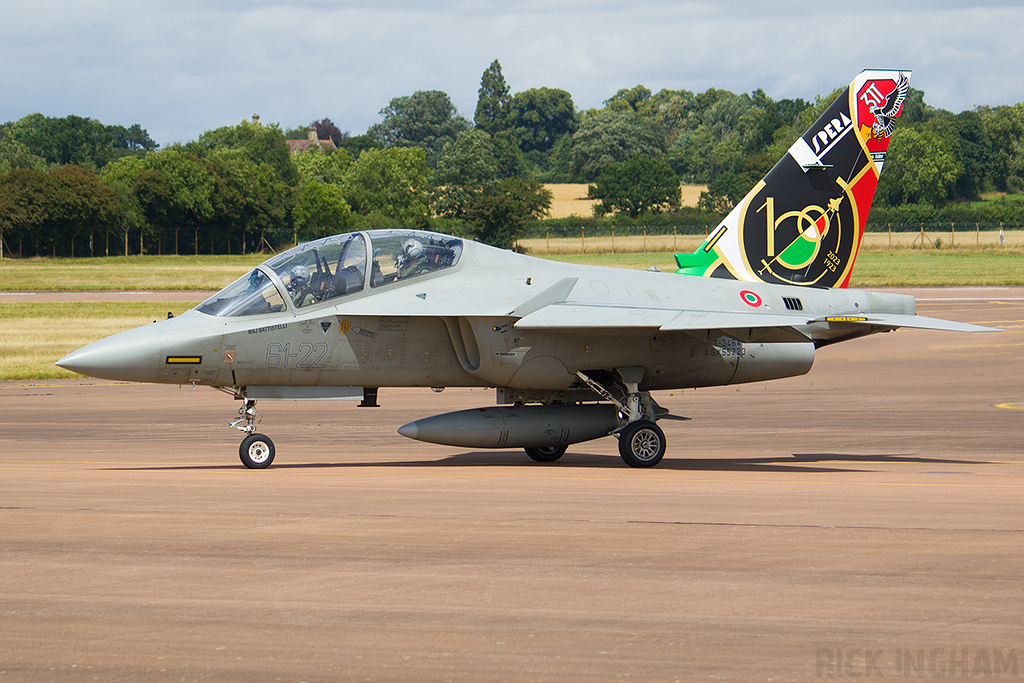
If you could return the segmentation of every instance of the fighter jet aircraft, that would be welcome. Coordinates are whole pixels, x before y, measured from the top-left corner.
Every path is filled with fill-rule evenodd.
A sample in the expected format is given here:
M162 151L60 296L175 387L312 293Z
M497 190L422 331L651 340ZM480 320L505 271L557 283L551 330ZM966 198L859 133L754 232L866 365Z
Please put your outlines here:
M232 424L246 434L238 453L248 468L266 468L276 457L272 439L255 432L257 400L353 400L374 406L381 387L495 387L498 405L422 418L398 428L400 435L463 448L523 448L534 461L554 462L573 444L613 434L624 462L635 467L654 467L666 453L665 434L656 422L668 413L650 396L653 391L756 382L808 373L818 347L902 327L978 332L989 328L916 316L912 296L848 290L848 284L891 133L910 82L907 71L864 71L692 255L677 255L681 275L557 263L446 235L414 230L377 230L339 235L303 244L266 261L199 306L179 316L102 339L64 356L57 365L86 375L116 380L212 386L243 402Z

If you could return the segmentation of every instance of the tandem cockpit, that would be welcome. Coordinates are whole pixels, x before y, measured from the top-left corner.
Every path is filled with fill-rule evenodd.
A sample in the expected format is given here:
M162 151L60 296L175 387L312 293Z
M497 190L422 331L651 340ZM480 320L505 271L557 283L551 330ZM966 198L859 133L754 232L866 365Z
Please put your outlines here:
M298 310L366 290L390 285L455 266L462 252L462 239L418 230L375 230L333 236L302 244L268 260L197 307L198 312L221 317L238 317L282 312L292 309Z

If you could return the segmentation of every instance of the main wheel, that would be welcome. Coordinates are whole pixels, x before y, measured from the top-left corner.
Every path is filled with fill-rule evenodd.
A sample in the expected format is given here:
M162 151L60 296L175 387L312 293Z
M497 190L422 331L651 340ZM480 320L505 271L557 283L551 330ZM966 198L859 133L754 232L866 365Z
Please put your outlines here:
M567 450L567 445L559 446L537 447L526 447L524 452L533 460L539 462L553 462L559 459Z
M625 462L632 467L647 468L657 465L663 458L666 448L666 442L664 432L654 422L643 420L628 424L619 434L619 449L620 455Z
M248 469L260 469L267 468L273 461L275 454L275 447L270 438L261 434L256 433L245 436L239 448L239 454L241 461Z

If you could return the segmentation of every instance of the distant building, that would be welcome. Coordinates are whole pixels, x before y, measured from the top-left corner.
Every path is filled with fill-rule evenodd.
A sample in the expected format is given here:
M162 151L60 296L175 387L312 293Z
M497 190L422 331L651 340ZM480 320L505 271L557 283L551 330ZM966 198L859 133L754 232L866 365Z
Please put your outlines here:
M292 153L307 151L314 147L324 150L336 150L336 145L331 139L320 140L315 127L311 126L307 128L307 140L288 140L286 141Z

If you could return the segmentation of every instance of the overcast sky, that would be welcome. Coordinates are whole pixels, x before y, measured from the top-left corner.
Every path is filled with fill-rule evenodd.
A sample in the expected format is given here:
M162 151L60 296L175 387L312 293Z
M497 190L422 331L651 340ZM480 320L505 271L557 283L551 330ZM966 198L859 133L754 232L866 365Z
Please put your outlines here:
M655 92L663 88L703 91L711 86L746 93L761 87L773 98L810 98L846 84L863 68L913 69L912 86L924 90L928 104L956 112L979 106L1024 102L1024 2L1015 0L925 0L881 0L861 2L742 0L691 3L665 0L518 0L514 2L411 0L342 1L330 0L9 0L0 5L0 123L38 112L55 118L73 114L127 126L138 122L161 146L196 139L202 132L261 114L261 120L292 129L326 117L354 135L364 133L391 99L421 90L445 90L463 115L472 120L482 71L496 58L513 93L540 86L567 89L579 109L598 107L620 88L643 84Z

